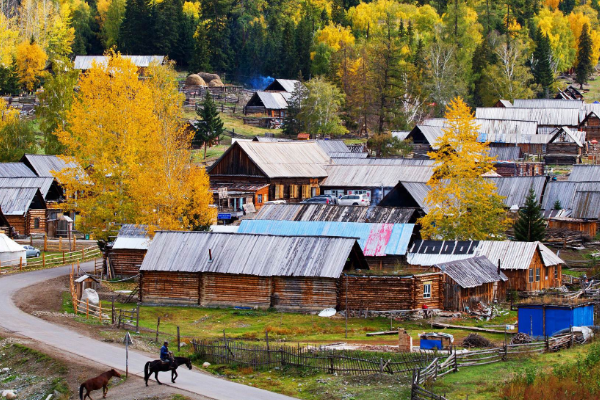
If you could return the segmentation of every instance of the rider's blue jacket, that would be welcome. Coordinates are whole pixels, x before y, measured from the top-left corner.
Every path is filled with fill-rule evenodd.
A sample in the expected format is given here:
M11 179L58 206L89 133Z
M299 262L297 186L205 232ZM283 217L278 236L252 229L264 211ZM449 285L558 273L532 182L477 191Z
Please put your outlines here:
M163 345L160 350L160 359L163 361L170 361L169 352L167 347Z

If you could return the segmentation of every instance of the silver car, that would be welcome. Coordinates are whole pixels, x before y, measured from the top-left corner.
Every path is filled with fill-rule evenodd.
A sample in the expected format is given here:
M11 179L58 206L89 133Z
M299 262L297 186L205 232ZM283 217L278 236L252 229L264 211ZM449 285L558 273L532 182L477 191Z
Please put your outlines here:
M41 253L40 250L32 246L28 245L24 245L23 247L26 251L26 257L28 258L35 257L39 257Z

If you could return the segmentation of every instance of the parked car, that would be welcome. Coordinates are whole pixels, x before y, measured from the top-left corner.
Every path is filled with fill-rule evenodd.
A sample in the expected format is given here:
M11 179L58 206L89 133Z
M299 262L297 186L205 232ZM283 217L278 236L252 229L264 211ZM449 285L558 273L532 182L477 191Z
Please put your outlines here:
M303 204L332 204L331 200L329 198L325 197L314 197L305 200L300 203Z
M268 201L264 203L264 205L271 204L286 204L286 200L270 200L272 201Z
M348 205L361 206L368 206L370 205L370 201L366 194L358 194L356 195L347 195L338 200L338 204L348 206Z
M27 258L34 257L39 257L41 253L40 250L32 246L28 245L24 245L23 247L26 251L26 256Z
M338 198L332 195L319 195L314 197L313 198L313 199L318 198L324 198L329 199L329 203L327 204L336 205L337 205L338 201Z

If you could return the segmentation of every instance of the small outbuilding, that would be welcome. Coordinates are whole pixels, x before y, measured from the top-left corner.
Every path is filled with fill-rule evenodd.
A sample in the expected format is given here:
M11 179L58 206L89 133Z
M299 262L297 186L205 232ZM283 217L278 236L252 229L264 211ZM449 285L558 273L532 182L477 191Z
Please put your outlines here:
M23 246L10 239L6 234L0 233L0 266L18 265L20 264L24 265L27 263L26 252Z
M118 276L134 276L138 274L151 240L147 232L147 226L142 225L125 224L121 228L117 237L113 245L108 254L108 268L111 270L109 275Z
M573 327L590 326L594 325L594 303L582 303L580 304L524 304L518 306L518 329L520 333L524 333L537 338L542 338L547 336L551 336L562 330Z

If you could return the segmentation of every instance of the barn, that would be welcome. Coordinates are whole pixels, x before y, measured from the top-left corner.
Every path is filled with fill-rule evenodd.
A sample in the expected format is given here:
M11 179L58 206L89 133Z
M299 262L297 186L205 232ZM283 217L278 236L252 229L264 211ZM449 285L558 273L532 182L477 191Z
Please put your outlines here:
M485 256L477 256L469 258L436 264L433 269L438 270L444 274L443 284L444 300L444 309L464 311L468 309L472 309L477 303L482 302L488 304L498 301L503 301L506 297L506 283L508 280L507 276Z
M120 229L117 237L108 252L107 261L107 266L110 271L109 276L116 276L120 277L127 276L134 276L139 274L139 269L142 264L151 240L147 232L147 227L143 225L124 224Z
M313 311L336 306L338 281L343 272L369 268L355 238L261 235L257 234L161 231L156 233L140 270L140 301L145 303L201 305L207 307L227 307L240 306L266 309L272 307L282 310Z

